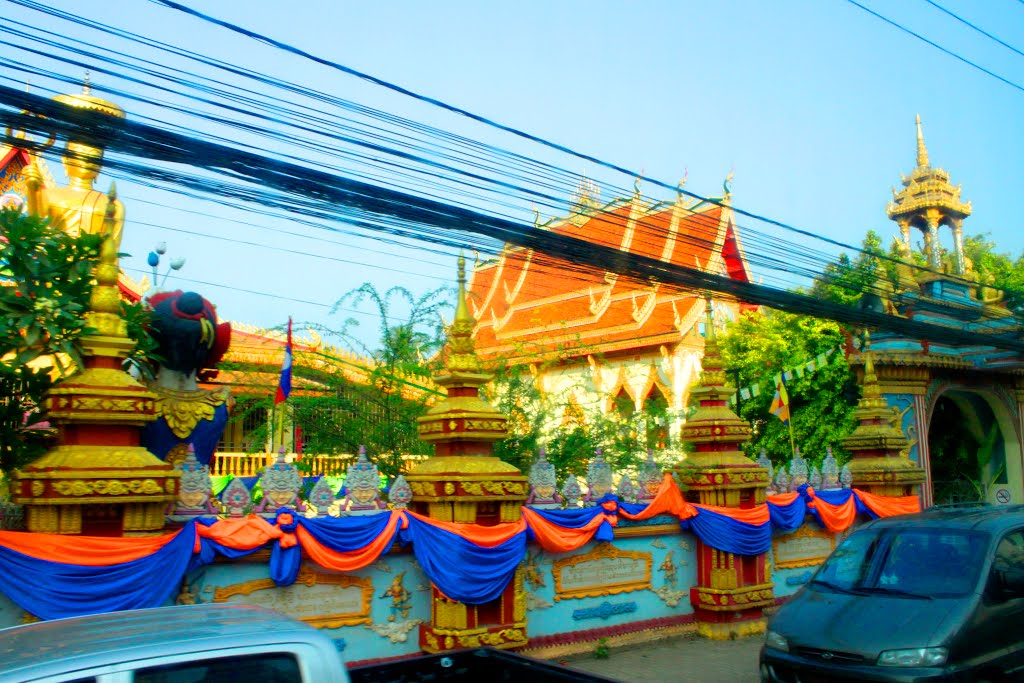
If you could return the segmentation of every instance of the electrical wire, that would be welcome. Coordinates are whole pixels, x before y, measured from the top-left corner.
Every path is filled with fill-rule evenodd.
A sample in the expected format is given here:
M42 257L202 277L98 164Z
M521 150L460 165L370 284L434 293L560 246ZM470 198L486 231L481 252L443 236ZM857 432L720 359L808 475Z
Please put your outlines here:
M854 0L847 0L848 2L892 26L920 40L950 56L1024 93L1024 86L1001 76L990 70L929 39L867 7Z
M932 0L924 0L924 1L977 32L996 42L1006 48L1012 51L1020 56L1024 56L1024 52L1009 44L992 34L965 19L947 8L942 6Z

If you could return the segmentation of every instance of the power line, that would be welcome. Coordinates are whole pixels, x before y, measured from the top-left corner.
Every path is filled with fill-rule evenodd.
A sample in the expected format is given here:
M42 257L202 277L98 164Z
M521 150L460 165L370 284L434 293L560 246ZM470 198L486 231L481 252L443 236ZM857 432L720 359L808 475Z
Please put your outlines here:
M1024 56L1023 52L981 28L958 15L947 8L940 5L932 0L924 0L929 4L981 34L987 37L1012 51L1020 56Z
M785 245L773 246L766 244L758 244L753 241L759 238L755 235L747 234L745 240L749 245L759 247L752 252L757 255L752 257L748 255L748 261L755 266L759 265L758 260L764 261L760 264L770 269L777 270L792 274L798 274L810 278L820 277L819 271L809 271L803 272L792 269L793 264L793 260L799 250L795 245L789 244ZM51 13L55 11L37 7L38 3L28 2L24 0L11 0L20 4ZM781 258L776 259L768 258L767 254L777 250ZM855 251L861 251L859 248L848 245L841 245ZM92 25L96 23L79 18L78 21ZM828 263L830 259L823 261L819 255L817 258L822 264ZM692 235L688 235L683 239L693 241ZM889 259L884 254L879 257L883 260ZM748 215L753 215L734 209L734 211ZM135 95L126 95L135 99L139 99ZM717 204L719 200L708 200L711 202ZM686 193L691 196L698 196L691 193ZM800 231L790 226L790 229ZM809 236L811 233L802 232ZM79 63L80 67L85 64ZM435 132L437 129L430 129ZM817 235L812 235L820 239ZM113 72L107 72L113 75ZM559 169L561 172L565 169ZM745 227L739 225L736 227ZM135 82L140 82L136 79Z
M874 11L854 0L847 0L852 4L868 13L898 29L928 44L946 54L1016 89L1024 92L1024 86L1001 76L978 64L938 44L902 25Z
M394 221L430 241L455 230L471 239L512 243L605 272L620 273L638 282L661 282L694 290L719 292L744 301L798 313L883 329L900 334L948 345L980 345L1022 351L1024 343L1006 334L986 334L888 315L873 310L842 305L796 292L777 290L686 267L446 204L345 178L249 152L232 149L127 120L119 120L0 86L0 99L48 117L43 121L31 115L7 113L2 117L21 130L37 130L41 125L63 136L95 144L106 143L113 151L173 163L187 163L212 172L234 175L260 187L314 200L326 215L364 221L368 227L385 230L397 229L374 221ZM118 166L146 177L160 177L195 187L195 181L168 171L118 162ZM255 191L266 202L270 190ZM217 191L216 185L207 180L205 186Z

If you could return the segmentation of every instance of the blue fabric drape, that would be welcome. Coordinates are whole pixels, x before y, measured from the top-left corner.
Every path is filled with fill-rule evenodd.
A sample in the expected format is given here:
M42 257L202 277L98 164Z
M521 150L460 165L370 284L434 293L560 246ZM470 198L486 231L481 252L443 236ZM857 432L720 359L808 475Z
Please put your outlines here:
M192 557L196 536L195 524L191 522L180 531L178 536L152 555L129 562L103 566L89 566L40 560L0 546L0 590L20 607L39 618L47 620L114 611L156 607L164 604L178 591ZM31 588L27 590L26 582L31 582Z
M469 604L482 604L498 598L511 580L517 567L526 554L526 532L519 533L507 541L494 547L481 547L460 536L410 516L408 528L399 533L404 542L411 542L414 554L426 575L434 585L450 599Z
M321 544L332 550L340 552L351 552L365 547L379 537L385 530L394 513L384 513L370 515L338 518L329 517L319 518L299 518L298 523Z
M800 527L804 523L807 512L807 502L803 496L797 496L791 504L782 506L768 502L771 526L776 533L789 533Z
M740 555L757 555L767 552L771 547L771 523L753 525L738 521L716 512L706 509L700 509L697 515L681 522L681 526L684 530L688 528L694 532L702 542L716 549Z
M297 543L287 548L282 547L280 539L273 541L269 566L271 579L279 586L288 586L293 584L297 578L302 559L301 546ZM279 527L284 533L293 534L298 524L297 513L290 510L279 510L275 518L274 525Z
M561 510L549 510L529 508L534 512L548 521L558 526L565 528L579 528L585 526L590 523L593 518L606 512L602 507L577 508L573 508Z

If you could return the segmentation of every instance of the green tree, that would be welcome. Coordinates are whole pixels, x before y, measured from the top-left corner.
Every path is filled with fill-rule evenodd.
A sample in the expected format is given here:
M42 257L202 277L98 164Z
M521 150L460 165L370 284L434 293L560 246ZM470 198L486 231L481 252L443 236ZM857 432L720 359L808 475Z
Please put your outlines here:
M293 372L310 390L303 395L293 394L289 401L293 423L301 428L305 453L339 456L339 469L350 463L360 446L364 445L383 475L394 477L402 471L408 455L430 455L431 445L419 440L417 418L425 414L430 400L439 397L428 378L437 370L444 340L442 310L450 305L451 288L440 288L417 296L404 287L393 287L382 294L369 282L341 296L334 308L357 307L370 303L379 322L377 343L368 344L356 334L359 322L349 317L338 331L321 326L311 326L322 333L339 336L351 347L375 362L364 379L353 380L351 375L362 375L366 369L361 366L345 367L348 361L333 354L316 351L297 352ZM251 414L265 415L273 406L272 397L266 396L241 401L232 419L244 421ZM269 427L261 426L246 435L253 451L262 451Z
M760 394L740 402L739 416L751 423L754 438L745 446L746 453L755 459L763 448L776 463L788 462L792 455L789 428L769 411L775 390L775 377L785 370L800 366L838 347L844 339L843 329L835 322L766 309L755 312L746 312L719 336L725 367L739 371L741 386L760 386ZM820 461L829 446L841 461L847 454L841 444L842 438L850 433L855 426L852 412L859 394L851 371L842 353L833 353L825 366L801 377L794 376L787 384L794 440L804 456L814 462Z
M509 418L509 436L495 445L495 455L527 473L542 445L548 460L554 465L558 479L562 482L570 474L585 476L588 465L600 447L614 472L634 470L646 457L648 447L660 451L666 447L668 423L675 417L665 401L647 399L642 410L636 411L631 398L625 397L614 399L612 410L606 411L602 405L580 405L573 393L542 392L534 379L557 365L564 370L586 363L585 356L574 353L573 357L551 358L518 353L512 355L517 359L514 365L501 361L494 369L495 379L485 390L485 397Z
M71 236L50 226L47 221L7 208L0 211L0 322L0 466L5 472L26 464L43 453L47 446L46 433L33 428L45 418L37 410L45 393L53 384L54 376L67 372L82 359L76 341L87 331L84 317L92 287L92 271L101 241L96 235Z
M816 279L811 289L811 295L841 304L852 305L858 303L864 292L874 285L876 278L876 269L879 262L876 256L883 255L881 238L873 231L869 231L862 244L862 251L857 253L852 259L845 253L841 253L835 263L828 264L820 277Z

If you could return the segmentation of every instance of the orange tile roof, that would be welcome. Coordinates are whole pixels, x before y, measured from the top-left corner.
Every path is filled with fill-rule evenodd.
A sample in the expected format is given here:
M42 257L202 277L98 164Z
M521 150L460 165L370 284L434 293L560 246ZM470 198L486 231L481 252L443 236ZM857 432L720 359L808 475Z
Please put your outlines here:
M469 298L477 321L476 346L482 358L607 352L679 341L700 317L704 304L693 292L677 287L657 286L589 268L517 247L507 247L498 259L476 267L470 287ZM729 208L717 205L647 204L637 197L630 201L614 202L586 218L553 222L549 230L683 266L710 270L748 281L749 274Z

